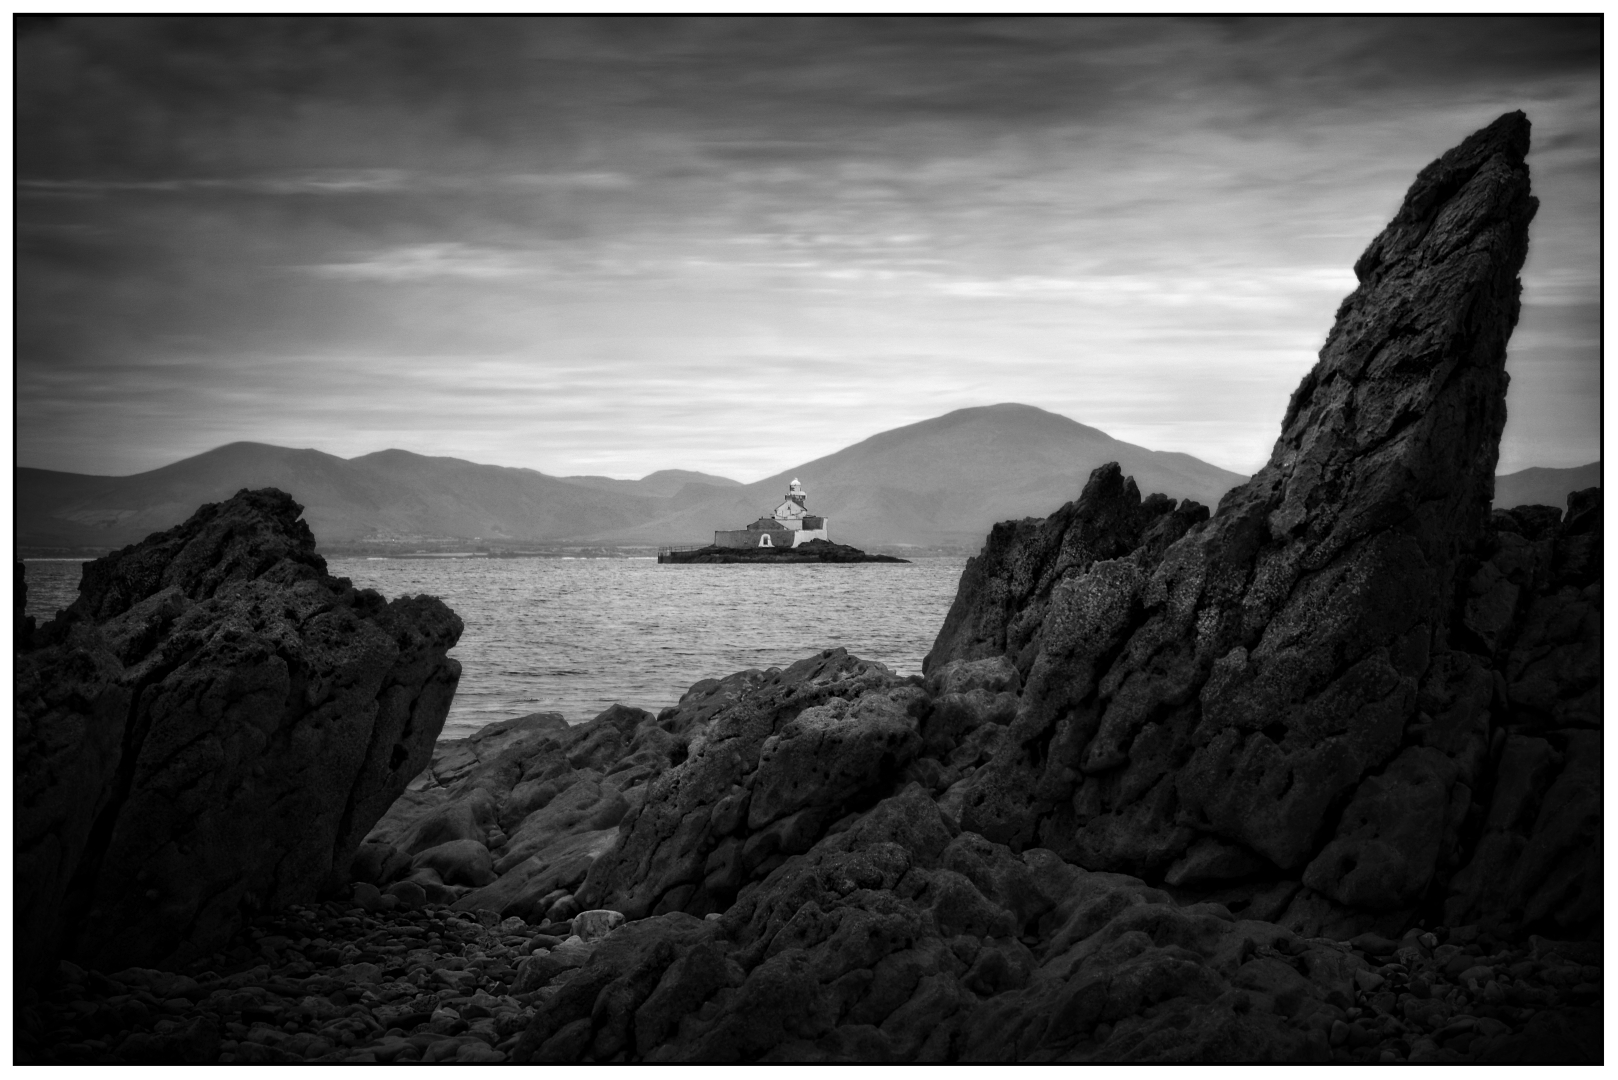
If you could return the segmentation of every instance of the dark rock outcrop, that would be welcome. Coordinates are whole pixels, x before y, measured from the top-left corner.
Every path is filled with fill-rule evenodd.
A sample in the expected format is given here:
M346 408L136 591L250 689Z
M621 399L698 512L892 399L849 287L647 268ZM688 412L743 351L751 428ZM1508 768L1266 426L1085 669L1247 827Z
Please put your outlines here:
M1487 710L1494 722L1453 863L1462 864L1449 880L1443 911L1450 921L1485 920L1506 927L1538 928L1563 937L1600 933L1602 892L1601 539L1600 488L1572 493L1565 518L1558 524L1554 508L1528 507L1495 513L1472 574L1457 597L1459 637L1472 633L1465 689L1435 703L1433 724L1453 725L1456 712Z
M354 878L397 895L401 884L419 884L428 901L450 904L457 910L490 912L502 918L517 917L536 923L568 919L583 909L575 895L598 858L618 840L620 823L639 812L656 777L686 758L693 731L669 709L659 718L643 710L614 705L587 723L571 726L557 713L538 713L490 725L464 739L446 740L435 749L430 763L373 828L362 847L363 869ZM685 701L706 701L709 683L694 688ZM703 711L693 705L690 718Z
M1014 717L990 760L961 793L961 825L1016 848L1043 846L1092 869L1192 880L1291 878L1308 886L1297 916L1318 933L1326 922L1402 918L1433 895L1463 849L1475 793L1486 780L1492 733L1510 724L1494 703L1490 653L1518 636L1520 585L1475 555L1487 545L1518 553L1523 546L1487 528L1492 480L1505 409L1505 346L1518 315L1519 273L1536 204L1527 187L1528 122L1520 113L1504 116L1422 171L1393 221L1355 264L1360 286L1343 303L1317 364L1294 393L1269 464L1201 523L1199 509L1140 497L1113 467L1096 470L1081 499L1047 520L1002 524L972 565L927 665L931 674L1000 654L1013 662L1023 686ZM1517 684L1547 713L1589 711L1588 698L1568 694L1571 659L1549 643L1519 655ZM1555 684L1556 692L1535 690L1533 665Z
M595 865L578 898L584 905L616 908L634 919L675 910L701 915L726 909L744 885L767 874L790 856L807 851L829 825L886 792L920 747L913 705L926 696L913 682L836 648L779 671L737 673L721 683L697 684L665 722L678 731L704 724L681 767L655 778L643 805L623 820L621 836L611 853ZM731 703L704 721L710 696Z
M17 930L19 971L27 980L64 955L109 971L135 964L178 963L211 950L254 912L308 900L348 879L349 863L364 835L426 763L450 705L461 668L445 655L461 635L461 621L439 601L423 596L392 601L328 575L296 501L269 488L202 507L187 523L85 566L79 598L16 656L15 724Z
M637 920L676 911L698 916L728 909L737 894L903 785L903 772L921 750L914 704L927 696L918 683L836 648L783 669L753 670L695 684L678 705L656 715L616 705L588 723L568 727L552 714L537 714L487 727L470 738L440 744L429 767L377 824L365 841L355 877L384 888L407 877L426 885L430 899L498 918L518 917L540 925L558 923L587 908L611 908ZM464 861L486 850L498 879L473 889L465 876L453 882L444 874L450 854ZM526 976L549 978L570 967L549 960ZM389 906L379 893L372 903Z

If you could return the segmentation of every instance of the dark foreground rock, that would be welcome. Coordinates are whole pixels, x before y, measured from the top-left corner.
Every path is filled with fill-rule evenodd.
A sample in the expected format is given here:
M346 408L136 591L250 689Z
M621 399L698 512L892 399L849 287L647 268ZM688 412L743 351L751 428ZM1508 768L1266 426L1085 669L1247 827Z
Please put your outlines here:
M439 601L424 597L392 601L328 575L295 501L268 488L203 507L187 523L86 565L79 598L65 613L36 632L15 661L15 880L17 964L22 981L53 971L59 956L103 970L184 963L214 950L253 913L307 901L348 881L350 861L362 838L427 762L459 678L459 664L445 655L459 637L462 622Z
M854 547L817 539L795 547L743 548L722 547L713 545L688 551L668 551L659 555L658 562L686 564L750 563L763 564L794 563L905 563L910 560L878 554L873 555Z
M1294 394L1268 466L1223 499L1217 515L1141 496L1114 466L1097 470L1079 501L1048 520L1001 524L970 568L926 667L936 675L996 657L1014 668L1022 688L1002 744L961 794L961 825L1017 849L1040 845L1090 869L1129 872L1239 907L1301 883L1278 920L1311 935L1406 927L1420 913L1574 937L1600 932L1599 491L1574 496L1565 522L1554 508L1488 514L1498 441L1505 417L1505 346L1518 315L1519 273L1536 204L1527 189L1528 122L1510 113L1422 171L1395 219L1355 265L1361 286L1345 300L1316 365Z
M922 683L834 649L782 670L744 672L700 684L658 717L620 707L566 731L548 713L515 719L447 743L368 840L377 876L354 886L354 902L291 908L265 918L186 970L99 973L64 964L46 994L19 999L19 1060L60 1062L523 1061L1438 1061L1587 1062L1600 1060L1600 946L1532 937L1509 940L1475 924L1342 939L1309 935L1216 902L1197 903L1132 876L1086 870L1043 848L1017 852L957 826L949 794L973 767L1015 673L992 661ZM416 878L394 843L431 852L453 843L483 850L497 866L519 854L516 890ZM597 817L606 778L622 775L628 809L611 826ZM540 826L560 839L524 857L513 839ZM956 736L946 762L927 755L936 720ZM524 897L521 886L547 872L575 886ZM586 856L548 854L605 833L613 839ZM977 728L961 718L975 702L986 706Z
M589 722L569 727L557 713L540 713L489 726L468 739L447 741L437 748L430 765L372 830L355 861L357 877L404 902L443 902L462 910L485 909L535 922L570 918L582 909L574 897L596 859L617 841L621 822L645 804L651 780L686 758L690 725L636 709L616 705Z
M1601 1059L1601 947L1535 937L1509 943L1473 925L1340 940L1307 937L1266 921L1236 918L1222 904L1186 904L1134 877L1085 871L1040 848L1016 854L954 825L918 783L863 812L755 884L725 915L701 919L681 910L630 921L610 910L536 924L486 908L468 911L356 889L364 901L295 905L255 920L209 956L177 970L133 968L106 973L63 962L43 987L21 991L14 1020L18 1062L68 1064L587 1061L1254 1061L1595 1063Z

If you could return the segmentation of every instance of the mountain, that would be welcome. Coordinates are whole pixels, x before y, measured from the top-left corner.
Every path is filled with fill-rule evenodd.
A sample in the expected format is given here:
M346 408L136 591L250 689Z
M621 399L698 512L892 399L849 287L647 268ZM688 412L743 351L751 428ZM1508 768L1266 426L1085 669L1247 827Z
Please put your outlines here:
M146 473L123 477L87 476L24 468L15 469L17 500L16 543L25 547L119 547L184 521L201 503L222 501L241 489L271 486L287 491L305 506L305 518L321 543L462 538L490 540L549 539L621 531L658 513L665 501L640 495L604 492L534 471L389 450L347 460L318 451L239 441Z
M599 476L568 476L559 478L568 482L611 492L658 497L674 496L690 484L712 487L742 487L741 482L719 476L688 470L668 469L658 471L636 480L628 480Z
M15 469L16 543L23 548L117 548L179 523L203 503L223 501L244 487L278 486L306 506L305 519L327 548L363 541L572 542L643 544L707 542L715 529L740 527L777 506L791 478L806 484L811 511L829 517L834 540L862 547L937 546L977 547L995 521L1047 514L1078 495L1093 468L1115 459L1145 494L1155 491L1216 506L1221 494L1245 478L1183 454L1147 450L1057 414L1026 405L1004 404L962 410L891 430L753 484L688 470L661 470L635 481L595 476L554 477L540 472L390 450L347 459L316 451L239 441L152 471L130 476L93 476L26 468ZM1579 469L1531 469L1497 479L1497 506L1539 502L1564 505L1566 492L1599 483L1599 462Z
M1503 509L1523 505L1546 505L1566 509L1568 493L1592 487L1601 487L1601 463L1597 461L1585 465L1571 468L1531 468L1508 474L1498 475L1495 479L1494 507Z
M793 477L804 482L811 509L830 518L833 539L866 547L929 543L977 546L996 521L1047 514L1078 496L1093 469L1116 460L1144 494L1161 492L1177 499L1190 498L1214 508L1225 491L1247 479L1186 454L1155 451L1120 441L1097 429L1032 406L1008 403L962 410L885 432L746 488L771 506Z

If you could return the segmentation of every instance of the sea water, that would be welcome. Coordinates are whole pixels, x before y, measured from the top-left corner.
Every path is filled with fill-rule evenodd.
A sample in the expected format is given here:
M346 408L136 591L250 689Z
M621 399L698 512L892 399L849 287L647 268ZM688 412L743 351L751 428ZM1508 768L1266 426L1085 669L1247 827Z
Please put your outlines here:
M557 711L574 724L591 718L615 702L655 711L674 702L695 682L750 668L782 667L838 645L903 674L918 674L955 595L965 558L923 558L907 564L671 565L648 559L456 558L344 558L328 559L330 572L393 598L421 593L439 597L461 616L466 629L452 654L464 669L442 738L463 736L490 722L537 711ZM27 560L28 610L43 622L77 596L79 560Z

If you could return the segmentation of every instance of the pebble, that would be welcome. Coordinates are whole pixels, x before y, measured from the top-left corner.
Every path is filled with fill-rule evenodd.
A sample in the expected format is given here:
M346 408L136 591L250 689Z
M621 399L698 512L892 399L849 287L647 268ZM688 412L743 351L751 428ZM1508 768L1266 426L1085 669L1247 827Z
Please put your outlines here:
M532 1018L537 994L513 994L517 964L539 947L577 941L568 922L534 927L518 919L489 919L431 904L413 909L381 903L389 897L359 888L354 902L295 907L255 921L210 959L180 974L141 969L102 974L63 963L54 989L42 995L25 989L18 1001L17 1061L45 1064L375 1062L446 1061L500 1063Z
M257 920L211 958L182 973L137 969L102 974L64 962L49 993L22 990L15 1013L16 1061L29 1064L438 1062L495 1063L506 1061L523 1030L619 921L602 912L575 912L569 921L535 925L493 914L456 912L441 905L387 908L365 893L372 904L331 902L292 909ZM1336 946L1364 964L1353 972L1352 1001L1333 1008L1320 1034L1320 1052L1341 1063L1458 1062L1474 1059L1549 1008L1600 1005L1601 972L1596 951L1565 958L1544 942L1508 945L1460 928L1444 943L1431 931L1394 943L1371 935Z
M1371 993L1386 982L1385 977L1368 968L1355 970L1354 980L1362 992Z
M1478 1059L1499 1039L1519 1031L1543 1010L1600 1003L1600 967L1585 971L1583 965L1558 956L1543 939L1511 945L1487 939L1473 927L1412 934L1400 946L1373 934L1340 943L1365 964L1353 972L1353 1007L1340 1010L1321 1031L1333 1062L1394 1063L1452 1063ZM1581 962L1594 950L1563 946L1580 949Z
M605 937L625 922L625 916L618 911L605 909L583 911L572 919L572 926L574 935L587 942Z

